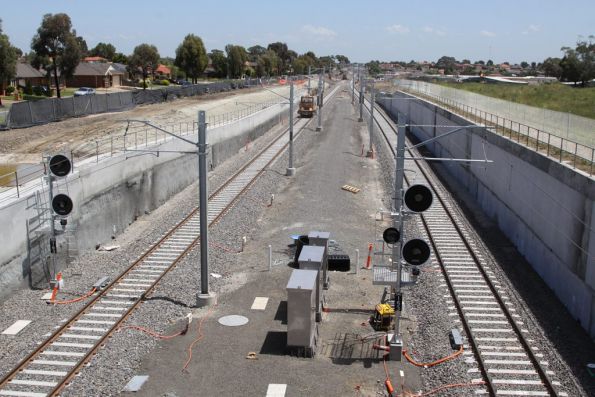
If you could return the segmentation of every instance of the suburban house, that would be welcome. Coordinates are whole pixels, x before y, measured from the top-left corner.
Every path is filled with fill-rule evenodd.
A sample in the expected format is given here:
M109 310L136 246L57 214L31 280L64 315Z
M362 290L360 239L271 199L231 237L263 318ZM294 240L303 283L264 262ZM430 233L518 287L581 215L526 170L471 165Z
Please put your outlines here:
M45 74L36 69L28 63L21 62L17 62L16 69L16 75L13 81L13 85L19 87L25 87L29 82L31 86L47 85L47 83Z
M107 88L117 86L121 86L122 80L124 76L123 72L115 68L111 64L103 63L87 63L83 62L78 65L75 70L73 76L67 79L67 85L73 87Z
M157 68L155 70L155 76L162 76L167 79L170 79L171 77L171 69L165 65L161 64L159 64Z

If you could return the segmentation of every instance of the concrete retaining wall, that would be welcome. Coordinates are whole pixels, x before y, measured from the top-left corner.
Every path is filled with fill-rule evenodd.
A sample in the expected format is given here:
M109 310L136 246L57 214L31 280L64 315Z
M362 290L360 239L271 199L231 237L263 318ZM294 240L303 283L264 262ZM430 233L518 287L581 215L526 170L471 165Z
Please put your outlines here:
M98 163L90 162L77 164L73 173L65 180L59 180L55 185L55 193L67 192L75 204L75 208L68 218L68 228L74 229L79 252L94 249L96 244L109 241L115 230L118 234L145 212L156 208L197 179L197 156L192 154L162 153L158 156L133 152L105 159ZM46 287L46 270L37 268L41 264L33 263L28 251L36 235L28 229L28 223L36 219L38 203L46 204L47 191L18 199L0 210L0 224L5 225L0 231L0 239L3 245L0 255L0 299L12 288L17 288L27 282L32 285L39 281ZM280 114L287 112L288 104L273 106L232 123L207 130L207 137L210 148L210 163L213 168L235 154L249 142L256 139L280 121ZM148 149L167 151L195 151L197 147L170 137L167 141ZM58 237L59 251L64 252L66 245L65 237ZM196 134L184 137L193 141L197 140Z
M460 89L456 89L421 81L397 80L397 86L407 89L455 101L488 113L496 114L504 118L527 125L532 127L591 147L595 145L595 120L568 113L549 110L511 102L474 93Z
M469 128L427 145L436 157L445 157L482 159L486 156L495 163L487 164L450 163L445 167L449 175L466 188L487 215L497 223L500 228L556 294L569 311L591 335L595 337L595 225L595 185L592 178L483 128ZM394 117L399 113L401 122L405 120L414 125L468 125L472 123L439 107L420 100L398 100L409 95L398 93L392 98L379 98L378 102ZM440 135L452 128L412 127L411 132L421 140Z

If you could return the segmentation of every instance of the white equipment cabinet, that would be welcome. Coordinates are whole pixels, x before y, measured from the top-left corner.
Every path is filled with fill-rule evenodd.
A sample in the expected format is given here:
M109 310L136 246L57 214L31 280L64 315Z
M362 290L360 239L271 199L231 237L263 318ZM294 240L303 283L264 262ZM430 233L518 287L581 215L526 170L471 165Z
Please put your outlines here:
M316 321L316 291L318 288L318 282L319 272L316 270L306 270L294 269L287 284L287 318L288 322L287 343L288 349L295 350L298 354L302 353L309 357L314 356L314 349L316 345L318 332Z

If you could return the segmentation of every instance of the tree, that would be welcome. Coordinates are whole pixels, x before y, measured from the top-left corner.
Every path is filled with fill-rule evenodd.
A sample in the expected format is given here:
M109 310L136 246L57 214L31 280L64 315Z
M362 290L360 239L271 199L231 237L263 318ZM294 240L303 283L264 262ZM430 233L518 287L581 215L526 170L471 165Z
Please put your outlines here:
M260 57L265 54L267 50L263 47L259 45L255 45L255 46L250 47L247 49L249 58L251 62L257 62Z
M72 28L70 17L66 14L61 13L56 15L48 14L44 15L41 24L32 40L31 48L36 54L36 59L40 62L44 61L45 65L51 67L54 73L57 96L60 97L60 87L58 74L65 77L71 77L81 59L81 51L76 33Z
M112 44L100 42L89 52L91 56L95 56L104 58L113 62L116 55L116 48Z
M229 77L233 78L237 78L241 77L244 73L245 67L245 63L248 59L246 49L241 46L228 44L225 48L227 54L228 66L228 71Z
M453 74L456 69L456 60L454 57L442 56L436 63L435 67L439 69L443 69L444 70L444 74Z
M128 64L128 57L122 53L118 52L117 51L111 60L112 60L112 62L124 64Z
M208 63L208 59L204 45L201 38L192 34L188 34L176 50L176 56L174 64L184 71L188 77L192 78L192 82L196 83L198 78L204 71Z
M579 80L580 82L581 74L581 69L580 62L578 58L575 50L570 48L562 48L567 53L560 62L560 66L562 70L561 77L563 80L572 82L576 85Z
M525 61L522 61L520 64L521 68L525 69L529 67L529 63Z
M382 71L380 67L380 63L377 59L376 61L371 61L365 65L370 75L375 76L381 73Z
M577 42L577 45L575 51L580 64L580 80L582 83L582 87L586 86L587 82L595 78L595 43L591 40L595 39L595 36L589 36L589 41L583 41Z
M343 55L336 55L336 59L339 64L350 64L349 58Z
M209 55L209 57L216 76L221 78L227 76L227 58L222 50L213 49Z
M275 52L279 60L277 67L277 74L282 74L286 71L287 65L291 62L290 57L289 50L286 43L279 42L271 43L266 48Z
M262 68L263 75L270 76L278 72L278 66L280 62L279 58L275 52L271 50L267 50L264 55L259 58L257 62L260 68ZM257 70L257 76L258 74L258 68Z
M153 72L157 68L160 57L157 48L153 45L145 44L137 45L129 59L129 67L133 73L139 69L142 71L143 81L143 89L146 89L146 80L149 74L149 71Z
M490 59L489 59L486 64L488 66L493 66L494 64L494 62Z
M0 18L0 90L4 91L5 84L15 77L16 72L17 50L16 48L12 46L7 35L3 34L2 27L2 21ZM2 105L1 98L0 99L0 106Z

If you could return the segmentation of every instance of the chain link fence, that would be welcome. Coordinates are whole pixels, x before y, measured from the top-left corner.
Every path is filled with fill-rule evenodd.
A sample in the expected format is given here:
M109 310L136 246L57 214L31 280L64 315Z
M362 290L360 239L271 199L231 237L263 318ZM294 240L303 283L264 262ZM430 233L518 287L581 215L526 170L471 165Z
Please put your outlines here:
M174 138L167 134L145 125L132 123L127 126L124 122L121 126L103 130L104 138L88 141L69 149L56 147L57 151L62 152L70 158L74 168L82 163L94 162L98 163L102 160L116 156L126 152L133 153L137 150L145 150ZM4 203L27 195L39 190L42 185L41 177L45 174L45 164L41 162L37 164L23 164L11 166L0 166L0 207ZM241 109L231 112L216 114L206 117L209 128L220 126L237 122L258 112L276 106L288 106L281 100L246 105ZM187 136L197 133L196 124L193 120L164 124L154 123L161 128L177 136Z
M102 113L129 110L137 105L159 103L180 98L220 92L254 86L262 82L258 79L248 79L236 81L228 81L190 85L179 87L167 87L159 89L130 91L104 94L100 94L62 98L50 98L37 101L26 101L14 103L9 111L4 117L4 128L24 128L32 126L45 124L70 118ZM0 111L0 127L2 124L3 116Z
M463 90L420 81L406 80L394 80L397 88L431 97L438 98L446 102L459 104L463 106L472 107L482 112L490 113L509 120L514 120L534 130L546 131L557 138L572 141L584 146L595 147L595 120L568 113L549 110L511 102L474 93Z

